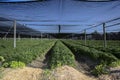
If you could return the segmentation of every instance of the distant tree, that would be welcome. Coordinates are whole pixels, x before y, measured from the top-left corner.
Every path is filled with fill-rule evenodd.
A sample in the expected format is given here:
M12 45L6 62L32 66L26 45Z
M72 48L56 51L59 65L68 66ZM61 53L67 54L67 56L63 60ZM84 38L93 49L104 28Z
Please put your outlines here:
M92 34L91 32L92 38L92 39L99 40L103 39L102 38L102 35L101 34L96 31L98 30L95 30Z
M106 36L107 40L120 40L120 32L109 32L111 33L106 33Z

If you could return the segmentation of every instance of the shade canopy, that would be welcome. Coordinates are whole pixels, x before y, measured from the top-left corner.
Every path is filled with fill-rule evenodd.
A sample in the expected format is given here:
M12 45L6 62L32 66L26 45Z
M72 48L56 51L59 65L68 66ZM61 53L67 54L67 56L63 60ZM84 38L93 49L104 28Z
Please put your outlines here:
M106 2L87 2L80 0L44 0L46 1L39 2L35 2L17 3L0 3L0 14L1 20L3 20L2 18L10 20L17 20L18 23L23 25L23 24L30 28L34 29L41 32L52 33L57 33L59 28L59 24L61 27L61 33L80 33L81 30L88 28L92 26L97 25L102 23L113 19L120 18L120 1L118 0ZM112 25L112 24L120 22L120 20L117 20L117 21L105 24L108 25ZM119 25L113 28L119 30ZM98 27L97 30L102 30L101 27ZM91 29L90 32L92 31ZM113 29L112 27L111 29Z

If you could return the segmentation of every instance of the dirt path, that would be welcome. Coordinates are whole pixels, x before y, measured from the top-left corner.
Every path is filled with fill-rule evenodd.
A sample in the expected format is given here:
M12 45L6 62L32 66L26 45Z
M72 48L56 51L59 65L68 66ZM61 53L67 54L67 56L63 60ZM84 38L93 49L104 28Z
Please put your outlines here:
M0 79L1 80L96 80L96 79L90 76L85 75L87 74L82 73L71 67L67 66L63 66L63 67L56 68L55 70L52 70L50 74L45 74L43 77L43 74L45 71L39 68L34 68L26 67L22 69L11 69L9 68L4 70L3 73L5 73L4 77L2 78L4 79Z
M2 79L0 79L1 80L39 80L40 78L40 74L41 74L43 70L41 69L36 68L24 67L26 68L18 69L14 69L6 68L3 72L4 75Z
M51 72L51 74L49 78L51 80L97 80L95 78L91 76L87 76L87 75L81 72L80 72L72 67L68 66L63 66L58 68L57 68Z
M44 57L39 57L35 60L33 61L29 64L28 65L29 67L38 68L47 69L48 67L48 62L51 55L50 51L51 53L51 48L46 54Z
M35 68L40 68L44 69L48 68L48 62L51 55L51 50L55 44L47 51L47 53L41 57L36 58L36 60L34 60L29 64L27 66Z
M47 67L47 63L44 62L45 58L42 58L38 57L37 59L33 61L29 64L28 65L29 67L38 68L44 68L46 65Z
M120 67L115 67L117 68L110 68L110 74L106 75L102 75L98 78L101 80L120 80Z

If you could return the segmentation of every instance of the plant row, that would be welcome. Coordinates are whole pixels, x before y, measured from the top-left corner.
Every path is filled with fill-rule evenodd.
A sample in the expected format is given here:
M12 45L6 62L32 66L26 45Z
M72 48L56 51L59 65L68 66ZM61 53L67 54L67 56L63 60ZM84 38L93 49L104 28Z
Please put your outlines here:
M119 42L120 43L119 41L112 41L114 42L111 41L110 40L108 44L114 45L112 44L115 43L115 45L117 45L117 47L113 46L110 46L105 48L102 46L99 45L102 44L102 41L94 41L96 40L92 41L89 41L89 44L86 45L84 44L80 41L71 40L73 41L71 42L75 42L73 43L78 44L89 47L90 48L94 48L101 51L109 53L111 53L115 56L120 59L120 46L118 48L118 45L120 45Z
M86 43L88 45L88 46L97 47L103 47L103 42L105 41L101 40L86 40ZM119 48L120 46L120 41L118 40L107 40L107 47L112 47ZM77 42L81 42L79 43L84 44L85 42L84 40L77 40Z
M53 48L52 48L51 52L51 56L49 62L49 67L52 69L60 66L67 65L71 66L75 66L75 58L73 54L61 41L57 41Z
M75 44L77 43L71 40L63 40L64 44L68 46L74 53L77 57L83 56L81 55L87 56L94 60L98 62L98 66L97 64L94 69L90 71L93 73L93 74L97 76L102 74L106 74L110 73L110 69L109 71L108 67L113 67L120 66L120 60L110 53L103 52L98 50L94 48L91 48L83 45L77 44Z
M67 40L63 40L64 44L68 46L77 56L81 56L82 55L90 57L91 59L98 60L101 62L102 61L106 62L107 64L111 64L110 63L118 60L119 59L115 57L115 56L110 53L100 51L94 48L92 48L78 44L74 43L76 42L69 40L71 41Z
M55 42L55 40L30 40L27 39L23 40L17 41L17 47L14 49L12 46L12 42L11 40L5 41L1 41L4 42L0 44L0 56L1 56L5 58L5 62L4 60L5 65L7 65L7 63L11 63L13 61L22 62L26 64L31 63L31 61L35 60L37 57L41 57L41 58L45 57L45 55L54 44Z

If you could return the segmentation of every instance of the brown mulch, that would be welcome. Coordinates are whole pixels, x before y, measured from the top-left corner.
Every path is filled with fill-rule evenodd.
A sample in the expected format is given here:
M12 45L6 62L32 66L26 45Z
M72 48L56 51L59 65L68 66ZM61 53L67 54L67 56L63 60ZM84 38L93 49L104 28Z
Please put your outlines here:
M25 67L26 68L18 69L12 69L8 68L3 71L3 73L4 75L2 79L0 79L1 80L39 80L40 76L41 72L42 74L42 69L35 68Z

